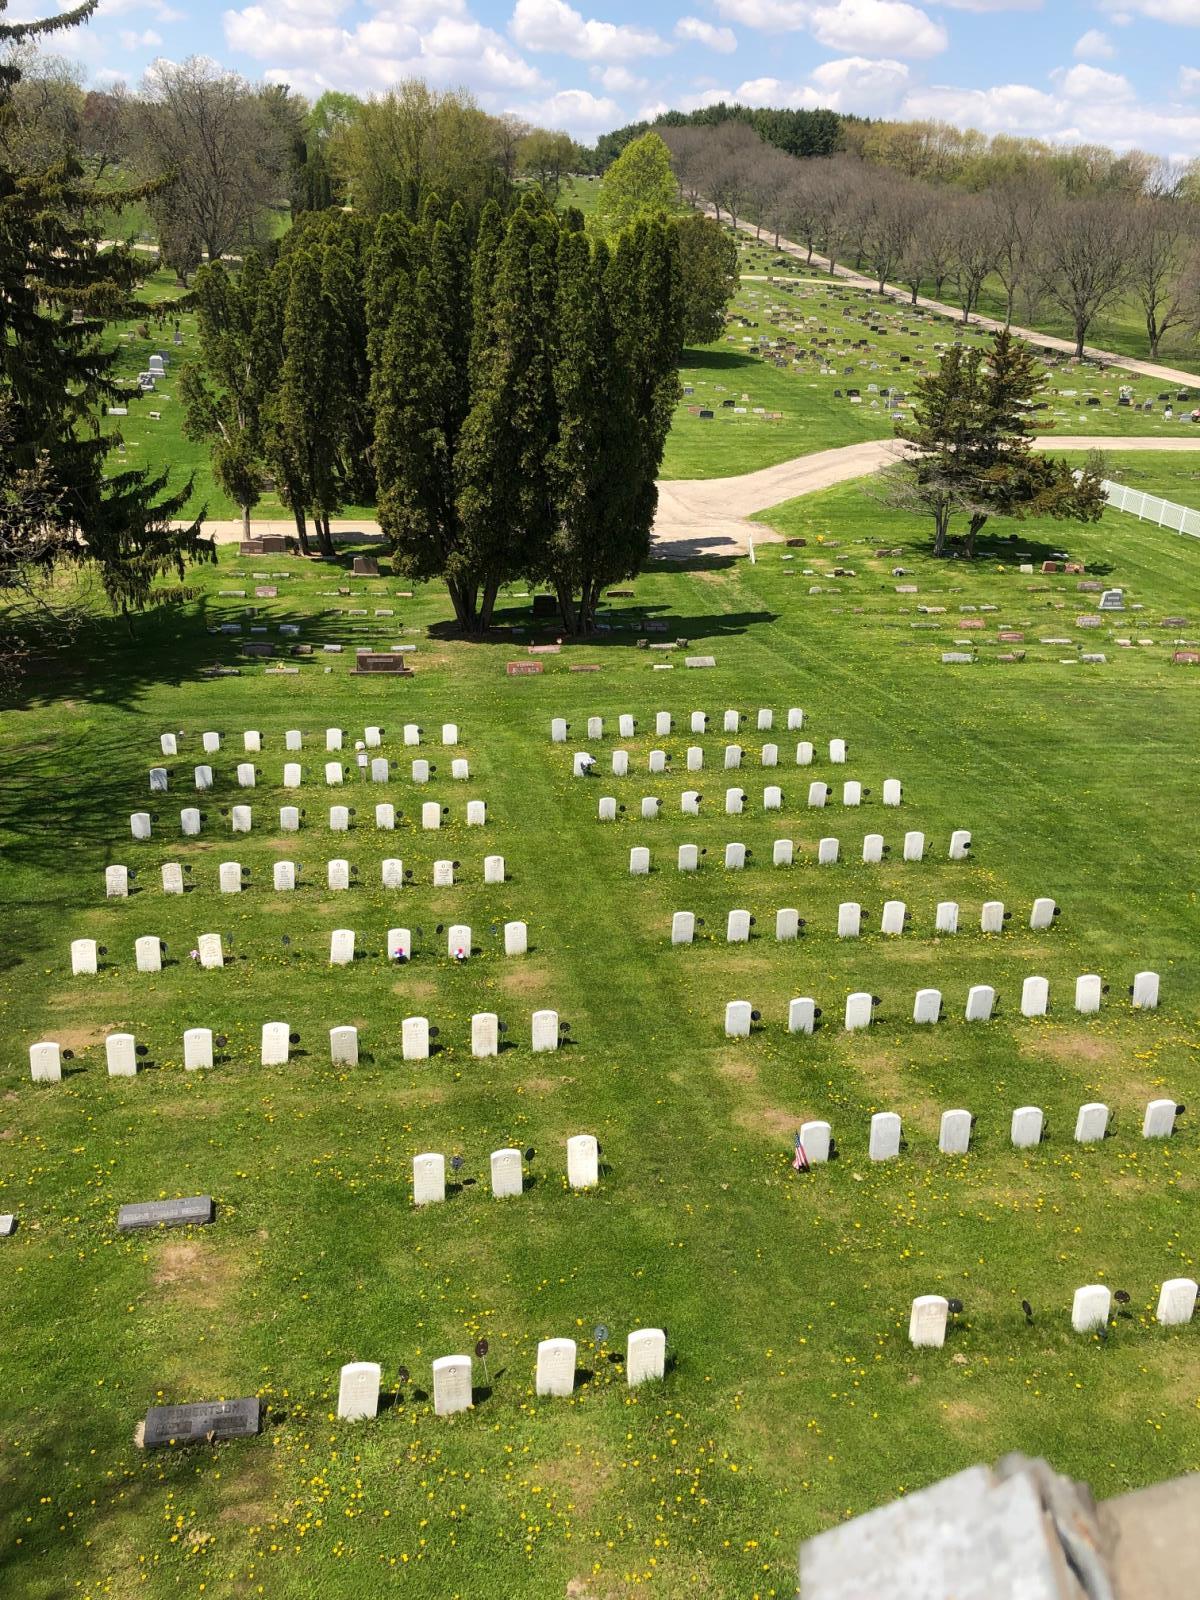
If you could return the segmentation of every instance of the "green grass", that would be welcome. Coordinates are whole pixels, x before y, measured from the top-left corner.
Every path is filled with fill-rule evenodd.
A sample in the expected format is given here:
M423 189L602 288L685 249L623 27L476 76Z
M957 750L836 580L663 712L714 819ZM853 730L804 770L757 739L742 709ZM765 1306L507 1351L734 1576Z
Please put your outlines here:
M1192 816L1199 771L1194 669L1172 666L1163 616L1200 614L1195 546L1111 512L1096 529L1026 525L974 568L930 562L925 531L847 487L771 517L810 544L704 570L654 565L611 610L616 630L544 661L541 678L506 677L525 640L471 646L444 636L445 595L385 577L352 585L396 619L352 618L330 565L233 554L195 577L201 595L123 626L99 618L29 679L0 724L4 922L0 1203L21 1225L1 1246L0 1572L6 1600L108 1595L510 1597L700 1595L725 1600L792 1593L800 1538L957 1469L1019 1447L1091 1482L1101 1497L1200 1466L1196 1330L1152 1325L1160 1280L1195 1270L1196 1112L1161 1146L1139 1139L1144 1102L1158 1093L1200 1103ZM411 681L351 677L347 655L303 659L298 676L197 680L200 664L238 659L235 640L205 631L244 607L217 592L287 568L264 621L299 620L311 642L417 642ZM178 1453L139 1453L132 1432L151 1402L260 1393L270 1420L261 1439ZM323 729L382 723L395 781L343 794L359 811L349 836L327 831ZM803 705L818 763L801 773L780 730L783 814L763 815L755 710ZM1096 604L1070 577L1020 577L1016 554L1062 547L1144 607L1085 634L1073 619ZM333 1421L339 1365L359 1357L412 1371L398 1403L369 1425ZM114 1232L121 1202L204 1191L219 1207L213 1228L159 1238ZM476 1410L448 1421L431 1415L429 1362L483 1337L492 1347ZM1027 631L1024 664L939 665L967 605L985 604L984 640L1004 621ZM666 1325L675 1362L664 1383L630 1396L612 1359L633 1326ZM572 1333L590 1377L568 1404L533 1397L536 1340ZM871 792L860 812L803 808L833 735ZM966 1304L944 1352L912 1352L904 1337L911 1297L940 1289ZM902 940L833 938L837 903L897 898L914 913ZM720 714L729 704L749 715L746 817L723 816ZM469 1187L420 1215L408 1202L413 1153L463 1153ZM177 819L205 728L226 734L201 839L180 840ZM1102 1279L1133 1295L1105 1344L1069 1332L1073 1288ZM276 832L283 729L303 728L306 823L295 839ZM508 1143L535 1148L530 1191L503 1205L487 1197L487 1152ZM790 1172L792 1131L811 1115L831 1118L842 1159L804 1178ZM596 1132L608 1170L597 1193L564 1190L565 1139ZM73 1072L59 1087L28 1082L27 1045L45 1035L74 1047ZM653 616L718 660L710 672L635 646ZM901 1111L909 1149L882 1168L865 1159L872 1110ZM102 1034L129 1028L148 1049L136 1081L106 1078ZM574 1042L554 1056L529 1053L529 1015L541 1004L559 1008ZM198 1024L229 1037L213 1073L183 1073L181 1034ZM1071 1143L1076 1106L1094 1097L1114 1107L1116 1133L1100 1148ZM415 1012L440 1027L439 1053L425 1066L400 1060L400 1019ZM937 1155L937 1118L954 1105L979 1117L969 1157ZM498 1009L517 1048L473 1062L469 1015ZM410 785L400 726L422 722L438 772L427 791ZM1007 1146L1012 1107L1044 1106L1052 1137L1031 1155ZM287 1069L257 1065L261 1023L282 1018L302 1037ZM608 718L598 782L569 776L590 713ZM261 786L248 795L232 783L244 728L264 731ZM883 999L869 1036L841 1033L844 995L865 987ZM162 729L185 730L167 797L146 793ZM638 715L631 778L607 776L615 716ZM347 1021L361 1027L362 1065L331 1069L325 1031ZM1124 988L1142 966L1163 973L1162 1010L1133 1015ZM1087 970L1112 986L1099 1018L1074 1018L1070 987ZM968 983L994 981L1001 1011L990 1025L960 1021ZM812 993L825 1015L811 1040L783 1031L788 998ZM1018 1016L1021 978L1048 976L1054 1011L1044 1023ZM722 1009L750 998L765 1024L748 1042L723 1039ZM226 969L201 973L187 953L206 930L233 938ZM942 988L948 1020L921 1031L907 1021L916 987ZM436 728L459 721L472 781L452 783ZM434 927L471 923L481 955L455 968ZM68 944L89 935L108 949L98 978L72 978ZM491 928L516 915L529 921L531 954L506 961ZM113 860L138 868L138 895L105 903L102 869ZM150 932L170 946L161 976L135 973L132 942ZM686 906L705 919L694 949L669 948L670 913ZM385 929L423 928L410 967L383 960ZM363 960L331 973L329 932L355 927ZM326 858L354 861L362 887L339 896L322 887ZM773 944L773 913L790 904L808 921L799 945ZM433 836L408 820L424 797L451 805L450 826ZM1109 655L1094 669L1036 638L1062 632ZM189 863L196 888L177 900L158 888L162 861ZM751 945L726 947L723 921L739 905L759 918ZM1043 892L1064 908L1052 933L1029 933L1028 907ZM379 889L379 860L395 853L415 875L399 895ZM282 856L300 861L304 888L276 896L269 869ZM1014 911L1002 937L971 931L990 897ZM934 941L934 904L961 901L963 933ZM861 835L878 828L893 848L884 866L858 865ZM217 897L218 861L250 867L246 893ZM395 835L373 830L369 807L385 795L405 813ZM734 837L754 848L747 872L727 876L718 853ZM221 809L248 798L256 829L233 841ZM146 807L159 818L149 844L130 841L128 813ZM672 866L683 839L709 852L695 879ZM945 860L951 828L974 832L971 862ZM511 881L485 889L481 858L503 852ZM433 859L461 861L455 889L430 888ZM929 859L902 864L901 836L926 830ZM811 864L824 833L843 839L841 866ZM645 756L656 743L673 754L671 775L647 778ZM769 867L777 836L800 842L794 869ZM627 876L629 847L653 847L651 877ZM488 799L489 827L463 827L466 798ZM504 598L501 623L529 626L528 599ZM1143 456L1134 467L1164 485L1181 469ZM616 826L594 820L603 793L628 807ZM880 808L886 776L904 780L904 808ZM551 715L573 720L571 745L548 743ZM702 788L704 815L680 817L679 793ZM659 822L635 819L644 793L663 796ZM891 566L911 568L918 595L897 595ZM685 732L692 707L714 719L703 740ZM689 743L707 752L698 781L683 770ZM677 732L653 738L656 709L674 712Z

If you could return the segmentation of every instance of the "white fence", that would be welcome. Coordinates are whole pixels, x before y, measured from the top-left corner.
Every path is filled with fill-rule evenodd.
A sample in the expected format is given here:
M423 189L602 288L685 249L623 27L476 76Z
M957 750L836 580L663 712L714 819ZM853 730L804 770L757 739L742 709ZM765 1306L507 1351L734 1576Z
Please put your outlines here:
M1150 520L1158 525L1200 539L1200 511L1128 488L1110 480L1102 480L1110 507L1137 515L1140 520Z

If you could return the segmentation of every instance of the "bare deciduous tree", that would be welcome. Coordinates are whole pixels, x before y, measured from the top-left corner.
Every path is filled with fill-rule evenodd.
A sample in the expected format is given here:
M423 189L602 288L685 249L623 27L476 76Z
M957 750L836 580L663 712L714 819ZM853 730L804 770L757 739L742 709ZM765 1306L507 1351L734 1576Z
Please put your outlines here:
M1178 200L1150 199L1139 202L1135 208L1133 249L1130 258L1129 284L1143 311L1150 357L1157 360L1161 339L1170 329L1189 321L1197 251L1196 218L1187 204Z
M1120 193L1087 199L1057 201L1044 216L1041 231L1043 268L1041 275L1046 298L1067 315L1074 330L1076 358L1082 358L1088 331L1097 314L1117 300L1128 285L1137 227L1133 209Z

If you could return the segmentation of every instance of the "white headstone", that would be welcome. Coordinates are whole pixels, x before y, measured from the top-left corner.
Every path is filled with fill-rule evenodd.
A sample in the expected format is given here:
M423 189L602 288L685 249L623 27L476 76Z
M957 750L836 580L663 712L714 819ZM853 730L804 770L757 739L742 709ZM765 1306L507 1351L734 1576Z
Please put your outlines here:
M969 1111L961 1109L947 1110L941 1117L939 1139L939 1148L942 1153L956 1155L965 1154L969 1152L971 1133L971 1115Z
M617 802L615 797L601 797L598 803L598 820L603 822L616 820L617 812Z
M178 755L177 739L175 733L167 732L160 735L160 745L161 753L165 756L174 756Z
M1087 1285L1077 1289L1073 1298L1072 1313L1072 1325L1075 1331L1083 1333L1092 1332L1107 1325L1111 1308L1111 1291L1106 1285Z
M1038 931L1048 928L1053 925L1056 907L1054 899L1047 897L1038 897L1033 903L1030 920L1031 929Z
M667 759L665 751L658 749L650 751L648 761L648 769L651 774L661 774L666 771Z
M1156 1321L1162 1326L1183 1325L1189 1323L1194 1313L1197 1296L1197 1282L1191 1278L1182 1277L1166 1280L1162 1284L1155 1314Z
M725 1008L725 1037L748 1037L751 1031L752 1015L752 1005L745 1001L730 1001Z
M392 928L388 930L386 955L389 960L407 960L411 955L411 931L406 928Z
M413 1158L413 1201L416 1206L443 1202L445 1198L445 1157L439 1153L422 1153Z
M1010 1136L1012 1145L1017 1149L1034 1148L1040 1144L1044 1125L1044 1114L1038 1107L1026 1106L1015 1109L1012 1115Z
M773 844L772 863L774 867L791 866L794 860L794 842L789 839L776 839Z
M513 1148L505 1148L492 1152L490 1160L492 1196L498 1199L518 1196L523 1192L524 1180L523 1156L520 1150Z
M815 781L809 785L807 801L809 808L824 808L829 793L828 786L823 782Z
M1078 1112L1074 1136L1076 1142L1083 1143L1101 1142L1105 1137L1109 1120L1109 1109L1106 1104L1099 1102L1090 1102L1082 1105Z
M423 802L421 810L422 829L427 830L436 830L441 828L441 806L436 802Z
M181 832L186 836L199 836L201 829L201 815L198 809L189 807L181 810L180 815Z
M98 972L98 949L97 940L84 938L72 941L70 948L73 975L92 975Z
M899 779L890 778L884 780L882 788L882 802L885 807L900 807L902 797L902 786Z
M988 901L983 904L981 914L981 931L986 934L996 934L1003 932L1004 920L1004 904L1000 901Z
M302 767L300 763L285 763L283 767L282 780L282 786L286 789L299 789L302 785Z
M423 1016L413 1016L402 1019L402 1058L409 1061L429 1059L429 1020Z
M690 715L690 730L694 733L705 733L707 726L707 714L702 711L693 711Z
M447 935L447 953L452 958L462 960L470 957L472 949L472 930L469 925L455 924L449 927Z
M240 787L256 787L256 773L253 763L240 763L237 767L237 781Z
M342 763L335 761L325 763L325 781L327 785L332 786L342 785L344 777Z
M418 725L414 724L405 724L403 727L403 742L404 746L409 747L419 746L420 742L420 729Z
M164 793L168 791L169 783L167 769L163 767L152 767L149 771L149 787L151 793Z
M694 938L695 922L695 914L689 911L678 911L673 914L671 929L671 945L680 945L691 944Z
M295 864L290 861L279 861L274 863L273 870L274 889L279 892L294 891L295 887Z
M879 864L883 861L884 839L881 834L869 834L864 837L863 843L862 858L864 864Z
M1086 974L1078 977L1075 988L1075 1010L1083 1014L1090 1014L1098 1012L1101 1006L1102 982L1100 976L1093 974Z
M884 903L881 919L881 932L886 935L899 935L904 932L906 913L906 907L904 901L890 900Z
M434 861L432 872L432 883L435 888L444 888L453 887L455 882L455 862L450 859L439 859Z
M267 1066L287 1065L290 1052L290 1029L287 1023L275 1022L263 1024L261 1043L261 1065Z
M925 1295L914 1298L911 1305L909 1328L909 1340L912 1347L941 1349L944 1345L948 1314L948 1299L939 1295Z
M592 739L599 740L603 738L603 718L599 716L590 716L587 720L587 738Z
M765 787L763 794L763 810L777 810L782 808L782 791L779 786L772 785Z
M873 1115L870 1122L869 1157L872 1161L880 1161L894 1158L899 1155L901 1132L901 1119L898 1113L881 1112Z
M435 1359L432 1364L434 1405L435 1415L444 1416L454 1414L471 1408L473 1404L472 1393L472 1365L470 1355L452 1355Z
M777 909L775 925L775 937L777 941L789 942L799 938L799 909L786 907Z
M761 763L763 767L773 768L778 766L779 753L778 744L768 743L762 747L761 756Z
M344 1365L340 1372L339 1390L337 1412L339 1419L354 1421L370 1419L377 1416L382 1372L380 1363L361 1361Z
M650 870L650 850L646 847L634 847L630 849L629 864L629 872L633 875L647 875Z
M399 858L384 858L381 863L381 882L384 889L397 890L402 889L404 885L404 873L403 860Z
M348 890L350 881L350 870L348 861L340 857L327 861L327 885L330 890Z
M800 708L794 707L788 709L787 716L787 727L789 731L795 731L801 729L804 724L804 711Z
M466 809L466 826L486 826L486 802L477 799L468 801Z
M331 1063L336 1066L341 1065L356 1066L359 1059L358 1032L356 1027L348 1025L334 1026L330 1031L330 1047Z
M626 1370L628 1386L635 1387L648 1380L662 1379L665 1373L666 1335L661 1329L640 1329L629 1333L627 1341Z
M218 933L200 934L197 940L199 963L202 969L210 970L224 968L222 936Z
M137 1072L136 1047L135 1037L131 1034L123 1033L112 1033L105 1040L107 1067L109 1076L135 1076Z
M806 1157L810 1165L825 1164L829 1159L831 1140L831 1128L829 1122L822 1120L811 1120L802 1124L800 1130L800 1140Z
M862 795L862 786L860 782L851 780L843 783L842 798L843 805L849 807L857 807L861 805Z
M355 931L348 929L336 929L331 934L330 965L352 965L354 961L355 939Z
M62 1078L60 1045L56 1042L42 1041L30 1046L29 1055L31 1079L35 1082L60 1082Z
M1140 1009L1157 1009L1159 994L1159 974L1151 971L1144 971L1136 974L1133 982L1132 1007Z
M155 936L143 936L135 939L135 953L136 967L139 972L156 973L162 971L162 949L161 940Z
M336 728L327 728L326 734L325 748L327 752L343 749L343 730Z
M681 794L681 814L699 815L701 796L699 791L687 790Z
M184 1053L184 1066L186 1070L210 1069L213 1065L213 1035L211 1029L200 1027L186 1030L183 1037Z
M247 833L252 831L252 807L245 805L236 805L231 808L231 830L236 833Z
M704 753L701 747L692 746L687 748L686 759L686 770L692 772L702 770L704 763Z
M855 992L848 995L845 1006L844 1025L846 1030L851 1031L869 1027L872 1021L873 1011L873 997L867 992Z
M725 733L737 732L740 726L740 713L735 709L727 709L724 714L723 725Z
M231 861L219 863L219 888L221 893L240 893L242 886L242 869L240 863Z
M731 770L739 768L741 764L742 754L742 746L735 744L725 747L724 758L724 769Z
M1044 977L1033 975L1023 981L1020 1007L1022 1014L1027 1017L1045 1016L1048 1005L1048 981Z
M654 820L659 816L660 802L657 797L643 797L641 803L641 815L644 820Z
M699 847L694 844L684 844L679 846L677 856L677 870L689 872L697 871L699 866Z
M995 989L987 985L976 985L969 989L965 1015L966 1021L987 1021L991 1017L995 999Z
M832 764L844 764L846 760L846 742L842 739L832 739L829 743L829 759Z
M861 907L859 903L853 902L846 902L839 905L837 928L837 937L842 938L858 938L861 930Z
M726 870L742 870L745 866L747 851L744 843L736 842L730 842L726 847L724 862Z
M578 1189L596 1187L599 1182L599 1148L597 1139L592 1134L579 1134L567 1140L567 1165L568 1181L571 1188Z
M913 1013L913 1022L919 1024L933 1024L939 1022L942 999L941 992L934 988L923 988L916 991Z
M656 736L661 737L669 735L672 731L672 718L670 713L665 711L658 711L655 718L655 730Z
M818 865L834 864L838 861L839 851L839 842L837 838L827 837L820 839L818 847Z
M300 824L299 808L292 806L285 806L280 808L280 831L285 832L295 832L299 830Z
M618 719L618 729L620 738L633 738L635 734L636 723L634 717L630 714L621 714Z
M151 818L149 813L139 812L130 815L131 835L136 840L143 841L151 838Z
M375 783L385 783L389 781L389 763L386 757L373 757L370 762L370 780Z
M938 903L936 910L935 928L938 934L953 934L957 933L958 923L959 907L957 902L946 901Z
M611 761L611 769L614 776L623 777L628 776L629 764L629 756L627 751L623 749L616 749L612 752Z
M212 754L219 752L221 744L221 735L213 730L202 734L202 748L205 753Z
M557 1011L549 1009L534 1011L531 1022L531 1040L533 1052L557 1051L559 1040L559 1019Z
M288 751L297 751L301 749L303 743L301 730L294 729L285 731L285 749Z
M246 730L243 735L244 750L249 753L261 753L262 745L261 733L256 730Z
M568 730L566 719L559 717L551 719L551 740L555 743L566 743Z
M211 766L201 764L195 767L194 776L195 788L199 791L205 791L211 789L213 785L213 774Z
M527 925L524 921L510 921L505 923L504 929L505 951L506 956L522 955L526 953L528 940Z
M350 811L348 807L343 805L330 806L328 817L330 831L348 831L350 824Z
M485 1012L474 1014L471 1019L471 1053L474 1058L483 1059L496 1056L499 1051L499 1019L497 1013Z
M411 762L411 777L414 784L423 785L428 783L430 778L430 762L424 758L417 758Z
M971 834L969 830L956 830L952 833L948 857L953 860L963 860L967 858L971 844Z
M730 815L742 814L745 797L744 792L738 788L728 788L725 792L725 814Z
M814 1000L808 997L798 997L789 1001L788 1016L788 1032L812 1034L815 1028L816 1008Z
M763 708L758 710L756 726L759 731L769 731L773 726L773 711L768 708Z
M924 855L925 847L925 836L923 832L917 831L910 831L905 833L903 851L903 860L907 862L921 861Z
M1167 1138L1173 1134L1176 1115L1176 1102L1172 1099L1155 1099L1148 1103L1144 1117L1142 1133L1144 1138Z
M814 748L811 742L805 741L799 741L796 747L795 761L797 766L808 766L813 763L814 755Z
M751 919L751 913L746 910L736 909L729 912L727 920L727 942L746 942L750 939Z
M576 1359L576 1341L564 1337L540 1341L537 1348L535 1391L538 1397L568 1397L573 1393Z

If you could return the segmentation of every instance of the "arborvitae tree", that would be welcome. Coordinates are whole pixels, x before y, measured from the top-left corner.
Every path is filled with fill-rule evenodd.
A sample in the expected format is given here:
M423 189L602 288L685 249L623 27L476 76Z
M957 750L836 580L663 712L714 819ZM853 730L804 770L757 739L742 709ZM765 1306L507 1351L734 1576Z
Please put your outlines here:
M294 255L283 323L283 360L277 402L277 426L285 436L297 471L296 484L305 509L311 510L317 529L320 549L327 557L334 554L329 524L330 514L339 507L338 458L339 421L344 401L344 383L339 358L340 341L335 308L323 290L320 259L316 250L303 250Z
M95 193L72 158L45 169L17 174L0 164L0 389L7 439L2 447L10 480L37 485L37 495L12 501L40 506L40 534L32 544L20 531L29 521L0 509L0 583L26 582L30 558L43 574L59 563L94 563L110 601L124 611L145 604L156 577L173 568L182 576L187 560L212 556L211 545L201 539L199 520L180 530L171 528L191 496L190 482L173 494L165 494L169 473L130 469L106 473L107 460L120 441L118 434L101 432L105 407L134 398L113 376L120 350L100 343L108 321L144 310L132 298L144 267L126 249L96 250L98 214L123 197ZM91 3L40 23L0 23L0 48L82 21L95 9ZM10 61L0 65L0 119L4 119L18 68Z

